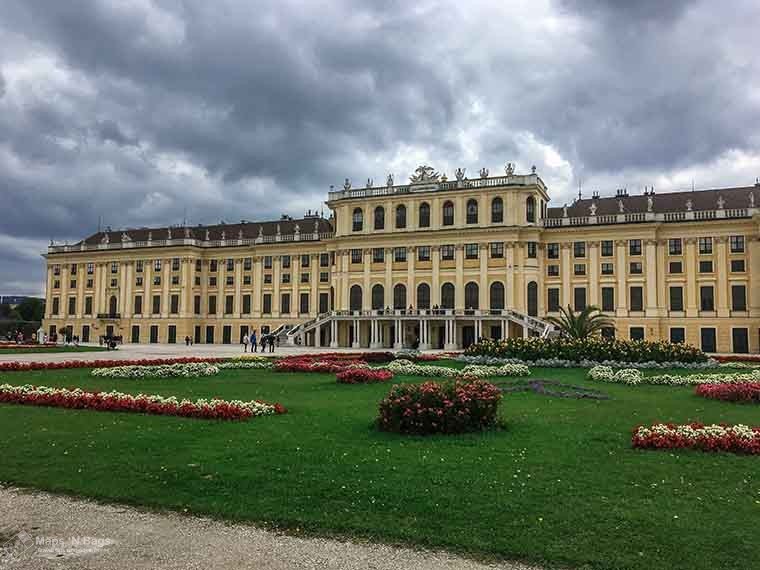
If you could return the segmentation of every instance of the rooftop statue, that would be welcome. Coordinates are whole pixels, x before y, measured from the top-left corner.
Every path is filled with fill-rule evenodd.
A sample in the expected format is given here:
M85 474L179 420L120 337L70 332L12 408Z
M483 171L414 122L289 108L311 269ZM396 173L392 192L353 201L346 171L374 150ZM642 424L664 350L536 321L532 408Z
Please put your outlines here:
M410 181L413 183L438 182L439 180L440 174L433 169L435 168L425 165L421 165L415 170L414 174L410 177Z
M392 173L389 173L387 177L386 184L389 188L393 187L394 183L394 178Z
M455 176L457 180L457 181L464 182L466 169L461 168L457 168L455 172Z

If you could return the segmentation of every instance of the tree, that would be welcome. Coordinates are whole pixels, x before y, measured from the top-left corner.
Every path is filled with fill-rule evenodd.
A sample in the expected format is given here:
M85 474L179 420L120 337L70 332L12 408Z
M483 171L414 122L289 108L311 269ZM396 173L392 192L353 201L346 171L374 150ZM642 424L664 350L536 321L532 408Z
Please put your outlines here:
M568 305L567 309L560 307L560 317L548 317L547 320L558 328L561 334L568 337L576 339L583 339L600 333L602 328L615 326L613 320L601 312L598 307L590 305L583 309L581 312L577 313Z
M8 319L11 318L12 309L9 303L3 303L1 304L0 305L0 318L4 319Z
M23 300L16 308L17 313L19 314L22 320L29 321L41 321L44 316L44 301L38 298L30 297Z

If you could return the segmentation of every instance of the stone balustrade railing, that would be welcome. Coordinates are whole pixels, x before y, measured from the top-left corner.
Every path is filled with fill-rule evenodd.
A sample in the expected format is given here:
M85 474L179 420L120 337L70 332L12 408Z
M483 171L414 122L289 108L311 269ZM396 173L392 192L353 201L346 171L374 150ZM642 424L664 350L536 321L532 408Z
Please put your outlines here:
M671 212L644 212L622 213L607 215L591 215L571 217L547 218L543 219L543 226L549 228L572 226L601 225L629 223L652 222L679 222L695 220L700 221L708 220L751 217L760 212L760 208L734 208L732 209L700 210L696 211L692 210Z

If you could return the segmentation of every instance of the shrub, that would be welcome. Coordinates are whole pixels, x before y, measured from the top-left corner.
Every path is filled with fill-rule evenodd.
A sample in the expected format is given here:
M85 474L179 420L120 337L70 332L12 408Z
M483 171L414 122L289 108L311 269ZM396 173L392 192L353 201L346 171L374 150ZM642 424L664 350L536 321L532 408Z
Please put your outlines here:
M760 382L741 382L743 383L723 384L702 384L697 386L696 390L696 394L703 397L727 401L760 404Z
M634 429L632 439L633 448L652 449L669 449L688 448L706 451L726 451L738 453L760 454L760 427L750 427L743 425L728 426L724 425L692 423L680 425L674 424L655 424L649 427L641 426Z
M631 341L593 337L582 339L571 339L563 338L551 339L514 337L502 341L486 340L468 347L465 351L465 355L504 358L514 358L526 361L533 361L541 359L558 359L578 362L584 360L599 361L614 360L626 362L682 362L687 363L706 362L709 358L700 350L690 345L660 341Z
M467 381L459 380L455 382L441 382L428 381L421 384L394 385L387 397L380 402L377 424L379 429L390 432L421 435L436 434L452 434L483 430L495 426L497 422L498 405L502 397L500 390L491 383L481 380Z
M338 383L350 384L371 383L386 382L393 378L393 374L390 370L380 369L363 368L353 367L338 373L336 376Z

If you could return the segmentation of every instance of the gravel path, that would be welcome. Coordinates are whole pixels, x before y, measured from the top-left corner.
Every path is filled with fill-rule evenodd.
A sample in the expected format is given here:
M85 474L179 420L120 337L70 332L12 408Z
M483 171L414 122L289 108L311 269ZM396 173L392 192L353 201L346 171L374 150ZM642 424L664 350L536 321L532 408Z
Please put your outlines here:
M223 522L171 513L154 513L121 506L99 504L89 501L0 486L0 570L73 568L82 569L189 569L254 568L258 570L302 569L475 570L482 569L535 570L539 568L516 563L484 564L440 552L419 551L382 545L352 543L329 539L292 537L242 524L227 524Z

